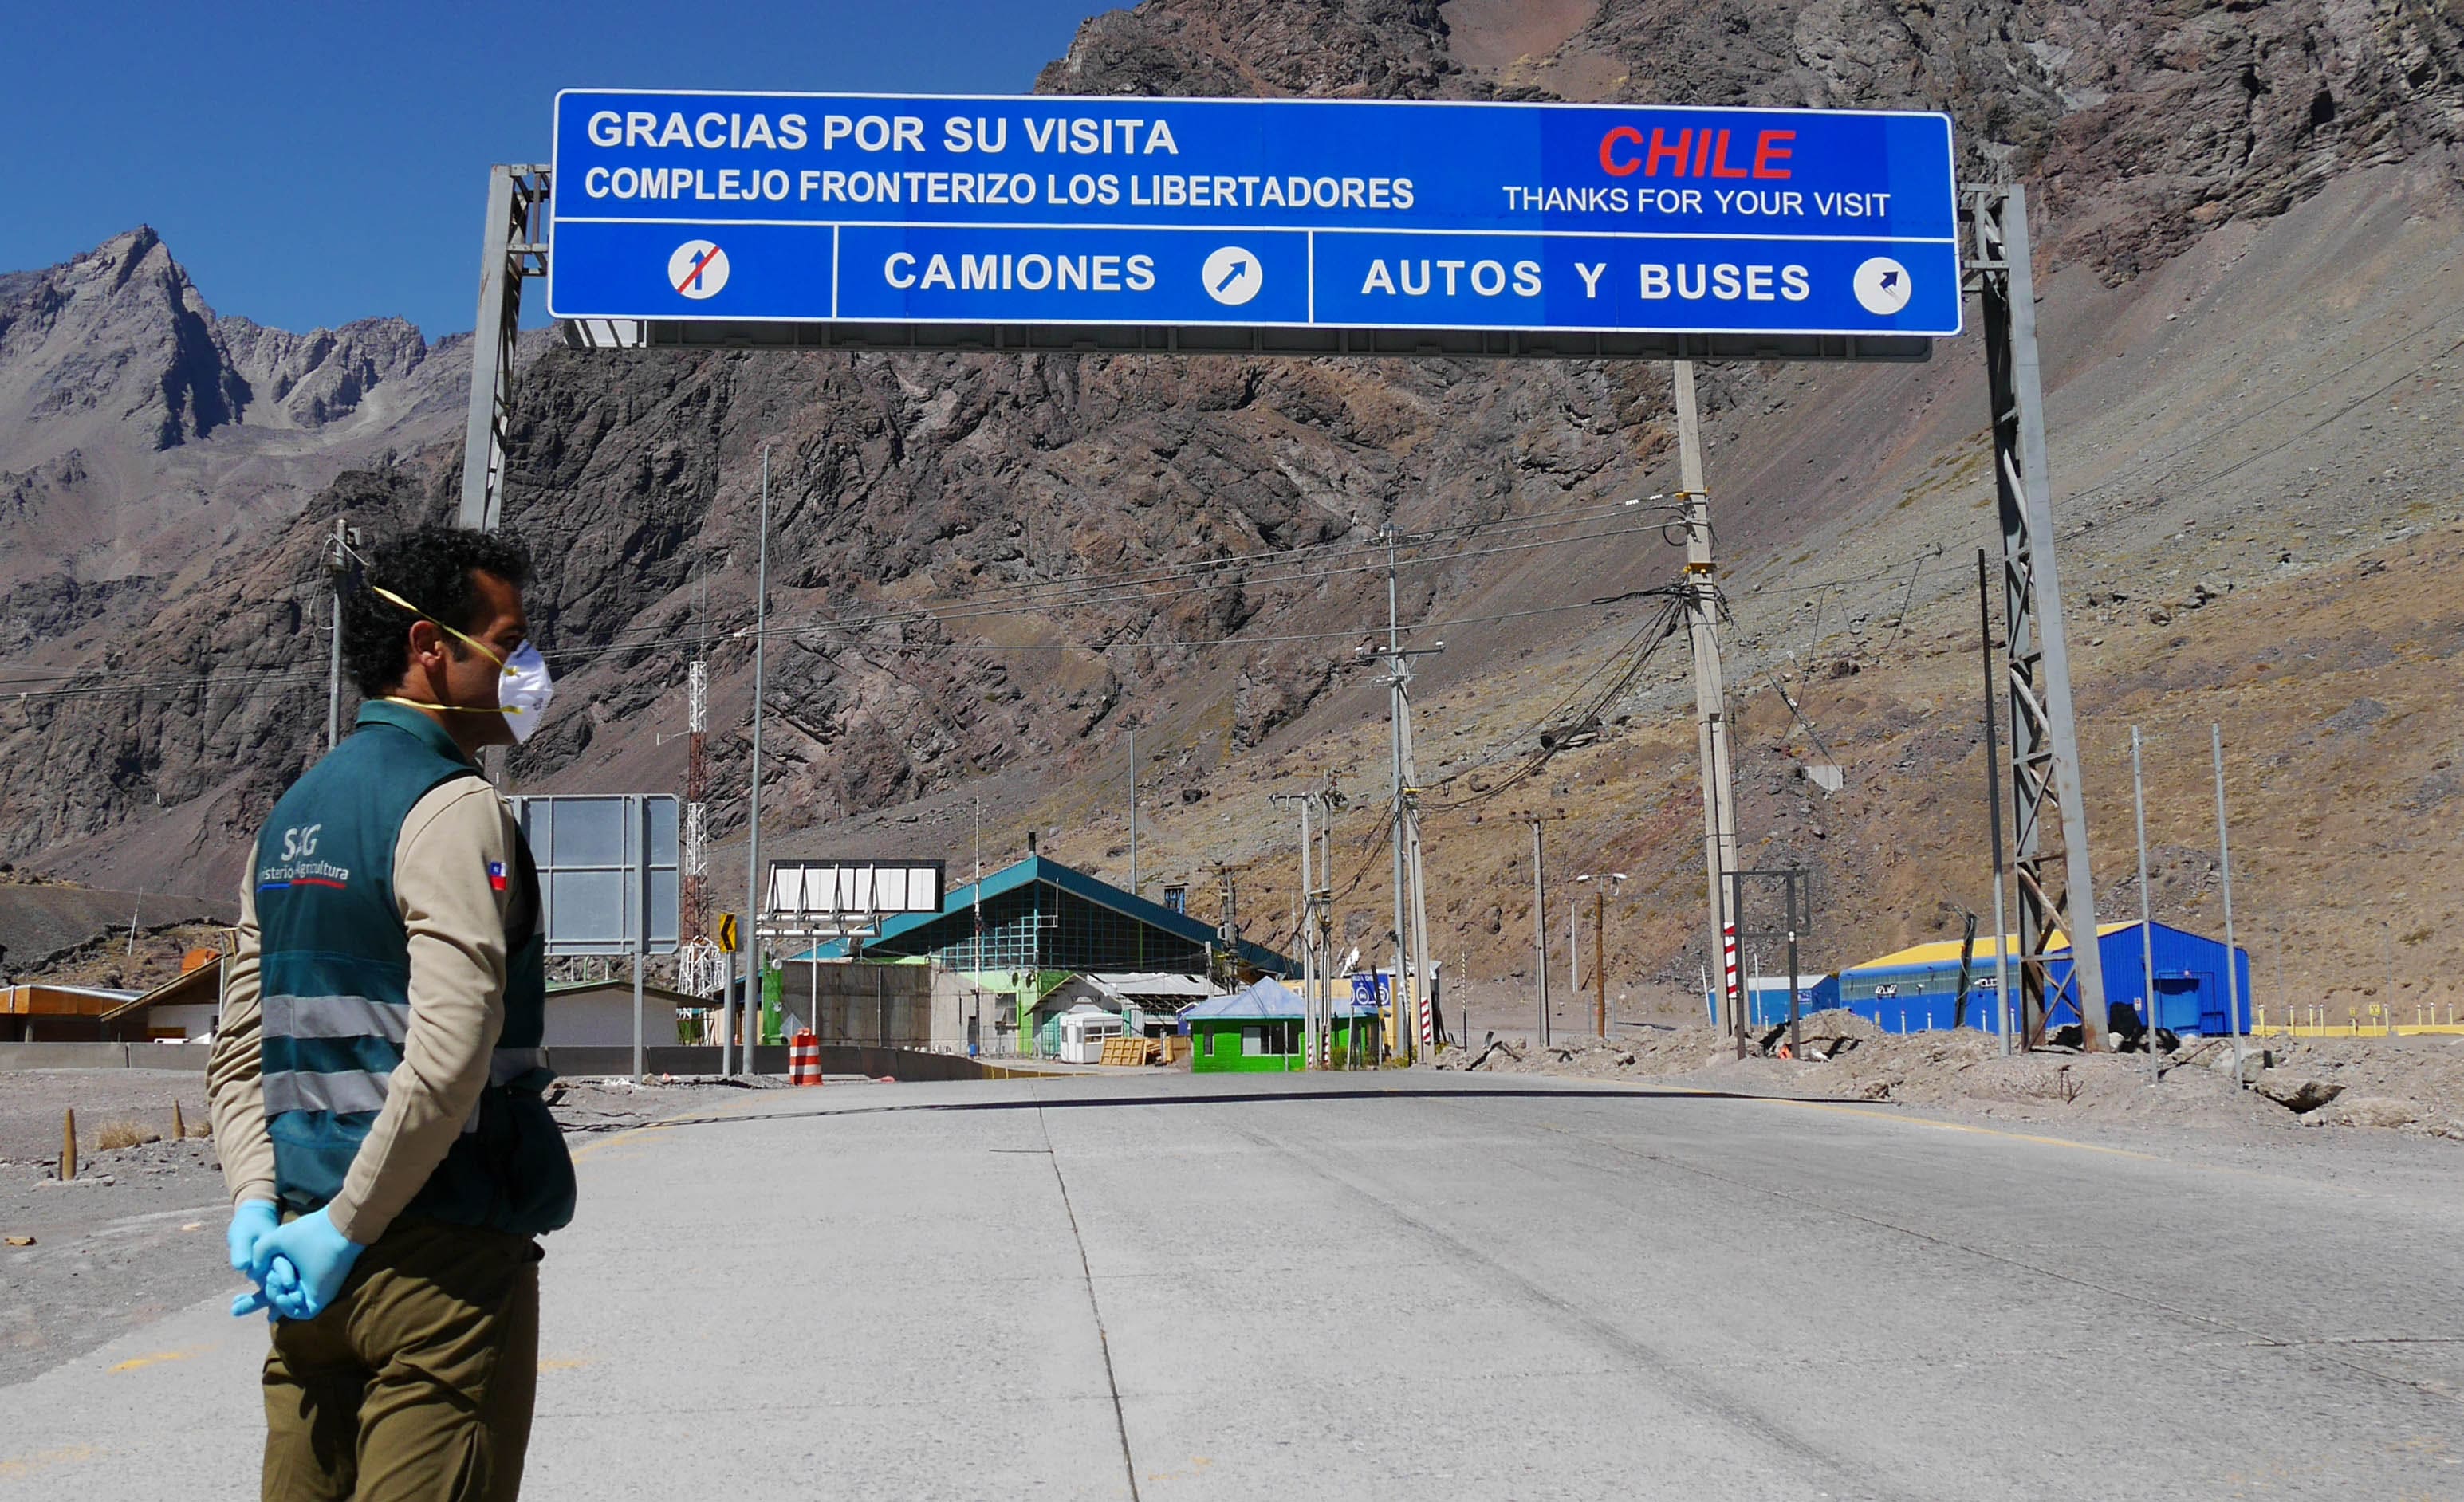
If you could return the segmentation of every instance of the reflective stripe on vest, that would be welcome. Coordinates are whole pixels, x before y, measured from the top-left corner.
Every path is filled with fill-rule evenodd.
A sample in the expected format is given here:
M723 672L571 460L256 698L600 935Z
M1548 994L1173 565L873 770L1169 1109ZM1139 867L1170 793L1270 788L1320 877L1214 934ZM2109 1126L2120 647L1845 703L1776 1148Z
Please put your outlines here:
M262 1033L265 1036L326 1039L365 1036L381 1039L399 1047L407 1037L409 1006L350 995L302 996L266 995L261 1000Z
M379 1112L387 1099L390 1071L367 1070L320 1071L278 1070L266 1073L262 1078L264 1108L269 1115L291 1111L319 1111L340 1114ZM493 1051L490 1062L490 1088L504 1088L547 1066L543 1048L503 1048ZM478 1115L476 1104L462 1129L466 1132L477 1130Z

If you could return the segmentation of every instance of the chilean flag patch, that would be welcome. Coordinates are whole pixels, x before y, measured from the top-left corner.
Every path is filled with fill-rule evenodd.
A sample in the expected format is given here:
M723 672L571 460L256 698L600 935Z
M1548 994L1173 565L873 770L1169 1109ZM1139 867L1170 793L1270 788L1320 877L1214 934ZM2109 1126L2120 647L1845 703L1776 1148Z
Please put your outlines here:
M488 878L492 890L502 893L507 890L507 880L503 863L499 861L489 861L487 867Z

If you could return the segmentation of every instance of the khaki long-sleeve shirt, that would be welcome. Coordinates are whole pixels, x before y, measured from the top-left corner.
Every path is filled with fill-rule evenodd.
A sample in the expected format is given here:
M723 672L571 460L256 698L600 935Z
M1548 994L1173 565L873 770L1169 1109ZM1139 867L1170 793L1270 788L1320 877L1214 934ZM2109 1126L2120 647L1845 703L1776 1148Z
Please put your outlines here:
M486 875L491 861L513 871L517 835L510 810L487 782L462 777L431 791L414 805L396 838L393 878L397 905L408 934L410 1015L402 1064L389 1076L385 1103L357 1152L341 1192L327 1208L333 1227L355 1244L373 1243L423 1186L452 1145L489 1082L492 1053L502 1031L509 963L507 928L516 892L494 890ZM276 1199L274 1148L267 1131L261 1084L259 952L253 866L243 884L239 937L207 1075L215 1141L232 1202Z

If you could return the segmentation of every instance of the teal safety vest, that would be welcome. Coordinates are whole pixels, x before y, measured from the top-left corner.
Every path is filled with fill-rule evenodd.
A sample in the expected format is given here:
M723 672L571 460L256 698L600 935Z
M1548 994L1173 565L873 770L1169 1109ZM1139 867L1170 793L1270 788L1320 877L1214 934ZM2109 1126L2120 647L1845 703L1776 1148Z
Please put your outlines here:
M307 1214L335 1198L403 1060L410 1015L408 937L393 887L393 858L402 826L416 802L445 782L479 775L435 721L406 707L374 701L361 707L357 729L280 797L254 849L254 904L260 938L261 1070L264 1107L275 1158L277 1196L286 1208ZM568 1224L576 1202L573 1165L540 1094L554 1077L545 1062L543 942L537 874L527 845L517 837L514 871L485 870L475 850L471 880L510 882L517 894L506 937L510 959L504 1023L478 1108L404 1214L520 1234L541 1234Z

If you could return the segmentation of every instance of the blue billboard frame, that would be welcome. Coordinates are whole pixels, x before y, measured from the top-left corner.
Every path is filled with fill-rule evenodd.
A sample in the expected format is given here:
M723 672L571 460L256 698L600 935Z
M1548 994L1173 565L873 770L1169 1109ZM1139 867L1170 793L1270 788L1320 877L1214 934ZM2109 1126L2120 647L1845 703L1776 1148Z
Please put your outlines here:
M1919 359L1963 328L1957 199L1948 120L1941 114L1444 101L1178 99L565 90L557 95L557 212L550 223L550 309L580 345L675 344L1807 359ZM1036 151L999 204L954 198L973 153L928 149L991 120L1013 147L1039 124L1047 143L1125 144L1134 130L1169 132L1163 165L1232 151L1306 152L1312 170L1280 176L1311 198L1262 203L1277 173L1133 174L1156 152ZM653 273L724 237L739 295L681 296ZM1218 309L1196 296L1202 254L1243 253L1271 289ZM1904 317L1846 306L1853 274L1879 257L1925 294L1900 293ZM1437 317L1379 316L1376 292L1433 293L1437 267L1460 293ZM1725 207L1750 194L1825 230L1772 234ZM1808 310L1818 316L1653 316L1661 302ZM1172 297L1144 296L1126 316L1098 298L1140 271L1150 291L1169 279ZM1684 229L1632 229L1646 190L1668 202ZM1075 298L1028 282L1073 259L1081 265ZM860 121L878 149L831 160L810 150L826 129L833 150L855 143ZM893 284L849 296L848 265L869 266ZM1615 252L1687 251L1646 262L1603 278ZM1855 219L1807 209L1861 196ZM1474 279L1500 315L1469 316ZM864 172L896 201L848 187ZM788 120L799 138L793 153L777 144ZM767 142L740 144L749 119ZM682 197L663 179L692 171ZM1244 202L1213 203L1237 183Z

